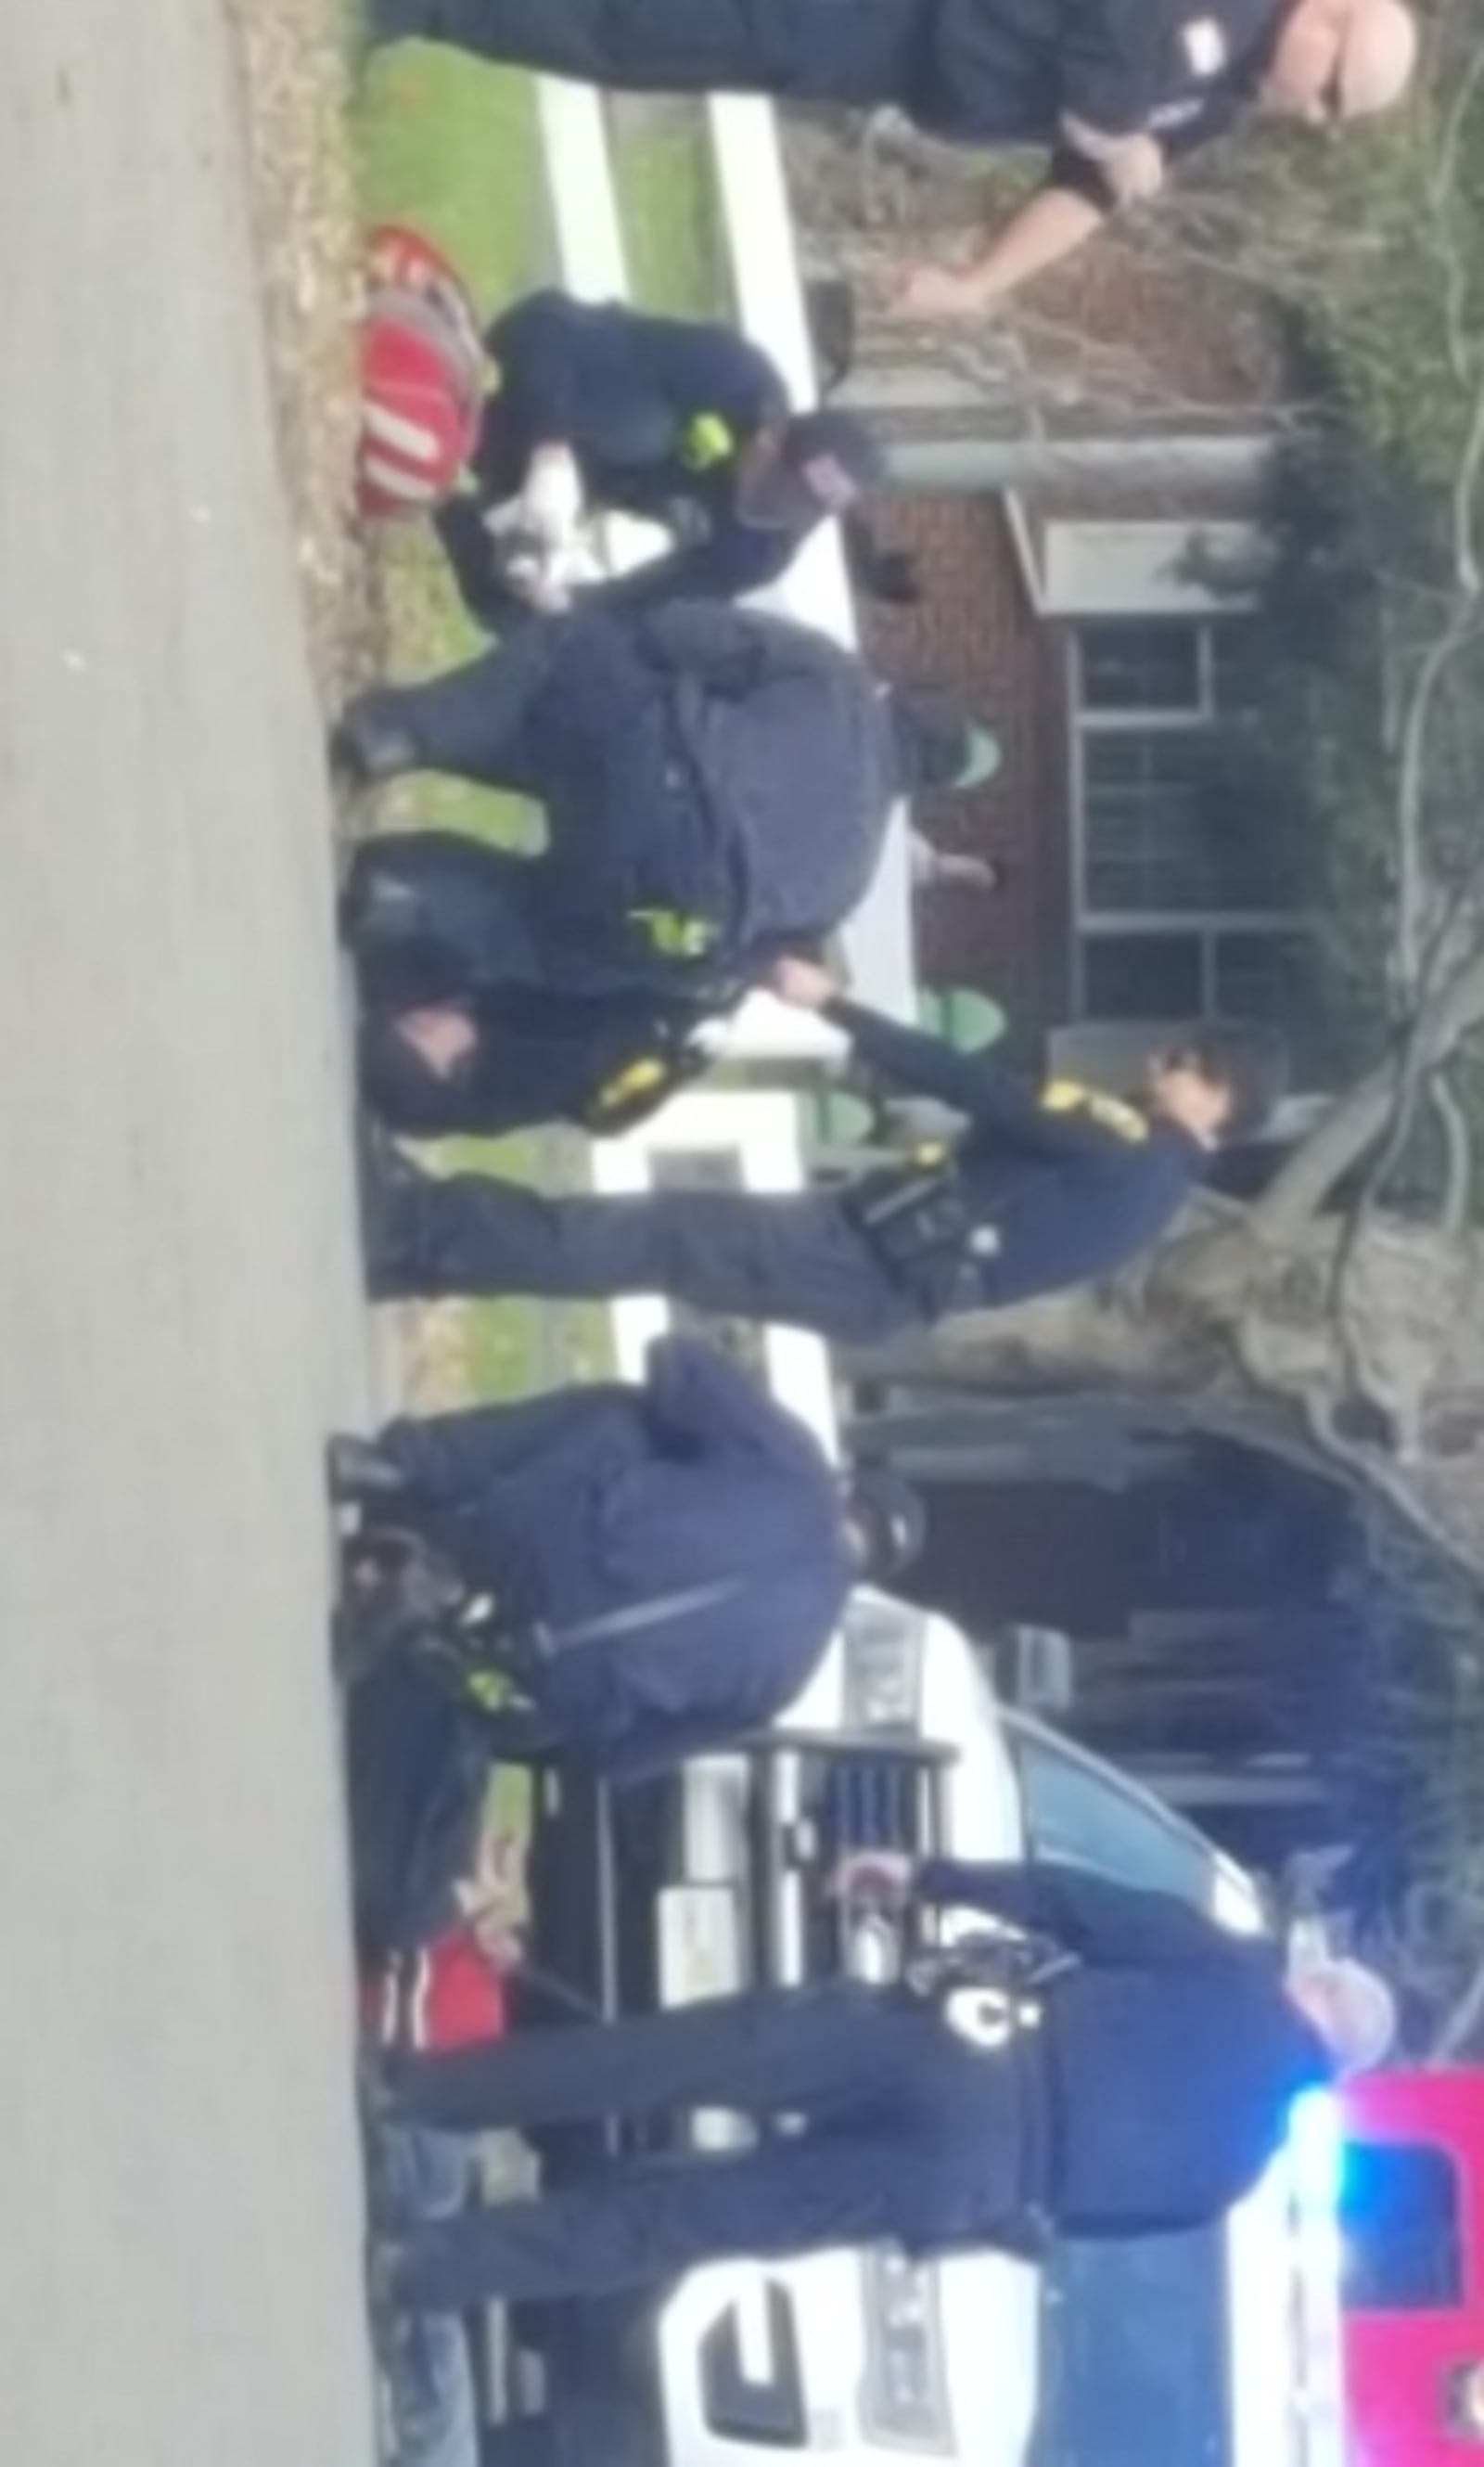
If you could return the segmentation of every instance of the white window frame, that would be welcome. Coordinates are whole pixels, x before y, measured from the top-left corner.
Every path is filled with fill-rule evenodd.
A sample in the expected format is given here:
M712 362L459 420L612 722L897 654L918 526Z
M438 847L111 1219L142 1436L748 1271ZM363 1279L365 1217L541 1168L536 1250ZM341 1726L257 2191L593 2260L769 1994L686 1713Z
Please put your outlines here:
M1209 728L1220 716L1216 700L1215 618L1130 609L1087 616L1069 626L1066 651L1068 750L1071 832L1071 897L1069 969L1074 1017L1096 1017L1089 1005L1087 958L1089 942L1159 934L1197 941L1200 958L1200 1010L1208 1016L1217 1010L1217 945L1220 939L1247 934L1257 936L1302 931L1303 918L1292 909L1097 909L1087 898L1090 830L1087 807L1086 741L1090 736L1196 731ZM1085 698L1084 627L1121 623L1186 626L1196 634L1198 702L1187 708L1142 707L1124 711L1090 711Z

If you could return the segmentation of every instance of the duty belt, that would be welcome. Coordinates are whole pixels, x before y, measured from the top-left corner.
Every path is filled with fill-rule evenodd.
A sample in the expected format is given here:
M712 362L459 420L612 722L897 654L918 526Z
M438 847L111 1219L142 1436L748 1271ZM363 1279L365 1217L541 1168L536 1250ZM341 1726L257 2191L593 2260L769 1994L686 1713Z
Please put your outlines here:
M1000 1250L1000 1235L995 1225L976 1221L970 1211L954 1147L935 1143L916 1148L900 1162L864 1175L843 1194L843 1208L885 1269L933 1318L950 1308L970 1306L979 1298L979 1271Z
M987 2051L997 2051L1043 2028L1046 2014L1046 1989L1077 1966L1076 1958L1059 1945L1036 1935L988 1936L976 1934L954 1944L928 1946L907 1957L902 1976L910 1993L935 2005L948 2027L959 2037Z

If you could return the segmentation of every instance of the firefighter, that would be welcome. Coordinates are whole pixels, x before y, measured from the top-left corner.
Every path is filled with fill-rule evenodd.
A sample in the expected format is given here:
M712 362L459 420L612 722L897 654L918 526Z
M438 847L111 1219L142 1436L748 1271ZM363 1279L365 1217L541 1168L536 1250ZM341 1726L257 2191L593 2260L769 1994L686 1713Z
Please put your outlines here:
M539 799L546 812L547 847L534 860L451 834L415 833L365 842L352 867L344 918L365 976L414 1000L481 986L533 986L574 996L651 990L699 1005L733 1000L784 949L816 946L850 913L869 884L895 800L923 786L969 787L983 774L990 739L964 721L878 688L860 659L821 633L776 617L705 602L678 601L633 613L588 610L533 622L469 665L418 686L364 693L343 715L332 747L341 770L364 783L432 768Z
M660 525L673 536L669 552L582 588L583 604L633 610L671 599L736 599L779 578L819 523L857 513L863 495L885 476L882 457L864 422L843 409L797 412L769 355L728 324L649 315L618 303L591 304L547 288L515 303L487 330L486 349L497 374L470 464L476 491L451 500L436 519L465 602L479 621L502 632L512 615L511 559L501 540L529 532L540 548L547 486L569 482L568 509L620 510ZM491 512L508 508L517 519L491 526Z

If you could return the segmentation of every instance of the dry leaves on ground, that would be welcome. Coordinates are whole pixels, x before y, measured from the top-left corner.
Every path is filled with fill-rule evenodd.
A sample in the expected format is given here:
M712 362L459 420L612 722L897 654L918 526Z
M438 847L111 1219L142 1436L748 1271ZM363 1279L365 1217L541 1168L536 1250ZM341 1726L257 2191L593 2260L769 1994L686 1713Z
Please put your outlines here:
M367 586L359 546L348 519L357 417L355 326L360 276L360 233L349 135L349 69L347 16L326 0L231 0L245 86L254 209L280 436L317 680L329 700L363 663L370 622Z

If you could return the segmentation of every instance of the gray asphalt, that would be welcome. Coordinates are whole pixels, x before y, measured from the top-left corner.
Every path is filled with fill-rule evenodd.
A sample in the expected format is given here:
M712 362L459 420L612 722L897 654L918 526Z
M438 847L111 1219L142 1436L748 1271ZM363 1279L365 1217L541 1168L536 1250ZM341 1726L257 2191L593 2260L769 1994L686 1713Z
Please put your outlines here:
M324 1637L330 1552L317 1473L323 1429L360 1405L366 1374L330 919L330 831L261 365L229 52L211 0L0 0L0 822L5 856L0 919L0 1943L7 1982L0 2075L0 2449L22 2467L365 2467L371 2410L359 2284L360 2199L348 2071L350 1999L342 1844Z

